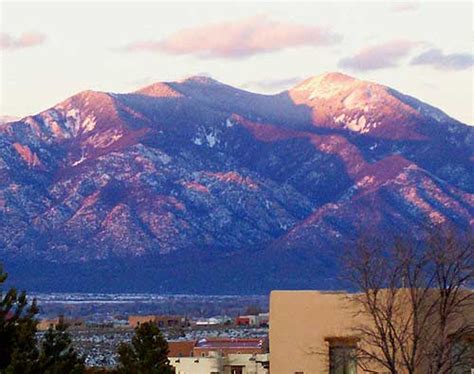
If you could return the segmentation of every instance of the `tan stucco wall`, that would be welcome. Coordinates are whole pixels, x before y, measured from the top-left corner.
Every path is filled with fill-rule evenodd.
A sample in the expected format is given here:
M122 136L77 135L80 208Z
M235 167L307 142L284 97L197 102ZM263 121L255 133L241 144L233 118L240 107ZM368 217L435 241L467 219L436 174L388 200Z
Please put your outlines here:
M181 358L169 358L171 366L175 366L176 374L208 374L216 372L217 373L222 373L222 366L223 368L222 358L216 357L183 357Z
M51 327L55 327L58 323L58 318L54 318L56 319L45 319L38 322L37 329L40 331L45 331L49 329Z
M139 325L144 323L151 322L155 321L156 317L157 316L151 315L146 315L142 316L129 316L128 319L128 325L134 328L138 327Z
M310 374L328 373L328 346L325 339L332 337L351 337L355 335L351 328L355 325L354 314L351 310L345 294L329 293L314 291L272 291L270 298L270 332L269 330L271 360L270 365L271 374L292 374L299 372Z
M255 355L249 354L229 354L225 360L224 370L224 374L231 374L231 366L245 366L243 369L243 374L268 374L268 370L264 368L260 362L269 360L268 354L259 354Z
M221 374L231 374L231 366L243 366L243 374L268 374L268 370L263 368L259 361L268 361L268 354L260 354L256 355L246 354L231 354L224 357L217 355L214 357L185 357L179 358L173 357L169 358L171 365L174 366L176 370L176 374L209 374L214 372Z
M271 374L293 374L298 371L308 374L328 373L329 346L325 339L332 338L357 338L356 328L361 325L370 326L373 322L369 315L356 314L356 304L349 301L355 294L337 293L331 293L316 291L272 291L270 298L270 329L269 333L271 361L270 366ZM396 308L399 312L398 317L406 319L405 313L410 313L410 305L408 290L402 290L396 297L401 306L406 304L407 308ZM454 329L459 327L458 323L467 324L474 318L474 314L471 308L466 308L465 313L459 314L457 319L447 328ZM370 370L382 373L388 371L384 368L375 366L372 362ZM357 345L363 348L365 339L361 339ZM389 293L380 292L381 297ZM358 373L364 373L359 366ZM421 369L421 374L427 370ZM433 323L434 328L438 325Z

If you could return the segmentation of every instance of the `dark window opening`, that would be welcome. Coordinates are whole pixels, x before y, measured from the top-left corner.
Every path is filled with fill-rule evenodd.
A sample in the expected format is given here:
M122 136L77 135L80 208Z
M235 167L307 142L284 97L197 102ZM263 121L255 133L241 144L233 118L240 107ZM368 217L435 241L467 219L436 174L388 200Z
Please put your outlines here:
M357 374L357 343L358 339L348 337L350 338L329 338L325 340L329 342L329 374Z

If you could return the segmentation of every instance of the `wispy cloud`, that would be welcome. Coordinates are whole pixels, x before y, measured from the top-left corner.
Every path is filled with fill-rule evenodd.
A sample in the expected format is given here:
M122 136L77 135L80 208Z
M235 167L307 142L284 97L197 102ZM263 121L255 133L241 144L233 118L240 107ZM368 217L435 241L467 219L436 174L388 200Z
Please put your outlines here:
M414 47L421 43L404 40L396 40L362 49L355 56L344 58L339 61L339 67L346 68L357 71L374 70L397 66L401 60L409 54Z
M282 91L286 89L290 88L303 80L303 78L299 77L289 77L291 78L277 79L267 79L252 81L245 83L242 87L245 89L253 89L258 90L264 92L275 92Z
M439 70L449 70L451 71L468 69L474 66L474 56L469 53L458 53L446 54L440 49L433 48L426 51L415 57L411 61L411 65L428 65L433 67Z
M392 2L391 10L395 12L408 12L418 10L420 6L419 2L415 1L398 1L393 3Z
M265 16L257 16L232 22L223 22L184 29L174 33L164 39L156 41L138 41L130 44L123 49L127 51L158 51L178 55L192 54L202 58L241 58L263 53L281 50L292 47L305 46L321 46L336 43L341 39L340 35L322 27L275 21L271 20Z
M0 33L0 50L12 50L26 48L35 46L44 43L46 39L45 35L41 33L37 32L26 32L21 35L16 37L6 33Z

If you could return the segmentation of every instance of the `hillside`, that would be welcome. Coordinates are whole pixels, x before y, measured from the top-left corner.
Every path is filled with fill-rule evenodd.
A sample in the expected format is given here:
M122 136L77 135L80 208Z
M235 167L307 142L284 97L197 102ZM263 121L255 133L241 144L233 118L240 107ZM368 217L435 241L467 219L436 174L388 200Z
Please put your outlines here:
M430 225L449 224L471 231L474 226L474 130L427 104L382 85L363 81L338 73L328 73L305 80L291 89L275 95L260 95L235 88L205 77L193 77L177 82L160 82L126 95L86 90L42 112L0 126L0 258L10 266L13 280L35 290L126 290L136 291L240 293L265 292L271 288L337 287L334 259L362 233L370 231L376 234L420 238L423 229Z

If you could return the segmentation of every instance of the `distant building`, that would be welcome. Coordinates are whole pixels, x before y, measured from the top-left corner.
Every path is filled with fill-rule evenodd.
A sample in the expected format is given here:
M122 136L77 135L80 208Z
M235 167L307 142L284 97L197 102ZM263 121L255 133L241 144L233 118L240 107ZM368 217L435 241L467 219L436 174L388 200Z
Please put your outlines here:
M147 315L133 315L128 317L128 322L129 326L135 328L139 326L144 323L151 322L156 324L160 328L166 329L167 328L181 327L181 328L189 326L189 322L186 318L179 316L169 316Z
M358 340L353 335L352 329L356 323L351 312L347 307L343 294L333 293L325 293L314 291L272 291L270 298L270 321L269 340L272 356L271 360L272 374L284 374L293 373L306 374L329 373L329 353L331 349L345 349L350 352ZM356 374L355 367L349 367L344 373Z
M222 356L217 353L214 353L207 357L192 357L170 358L170 363L175 369L177 374L269 374L269 353L256 355L246 354L231 354L227 356Z
M235 322L237 326L259 327L261 327L268 326L269 318L269 313L261 313L257 315L245 315L239 316L237 317Z
M268 327L269 323L269 313L260 313L258 316L258 323L259 327Z
M82 319L72 318L66 318L63 316L58 316L58 317L51 319L43 319L38 322L37 326L37 330L40 331L45 331L49 329L50 327L55 328L60 324L65 324L70 328L80 328L85 327L85 323Z
M235 322L237 326L256 326L257 322L257 316L253 315L242 315L244 316L239 316L237 317Z
M210 338L197 341L179 342L169 342L169 355L170 363L176 368L176 374L269 374L269 360L267 339L243 339L221 338Z
M260 354L268 352L268 346L267 339L263 338L205 338L197 341L194 350L194 356L202 357L206 357L212 352L217 352L221 355L225 356L231 354Z
M197 327L206 327L224 325L229 324L227 323L232 324L232 319L225 317L213 317L209 318L204 318L193 322L193 325Z
M191 341L172 341L168 342L169 350L168 357L178 357L176 358L185 357L193 357L194 355L194 348L196 343L197 342L193 340Z
M219 374L223 373L224 367L223 358L217 355L211 357L200 358L188 357L169 357L170 363L175 369L175 374Z
M129 326L135 328L139 326L144 323L154 322L156 317L155 315L131 315L133 316L128 316L128 322Z
M129 326L128 320L120 319L109 319L111 320L99 321L91 320L85 321L86 326L89 328L110 328L127 329Z
M356 306L348 301L350 294L333 292L305 291L272 291L270 298L270 316L269 347L271 354L271 374L291 374L344 373L353 374L366 372L357 370L356 348L364 342L357 334L355 329L362 324L367 326L373 322L366 316L356 313ZM380 367L370 367L371 372L383 373L387 370ZM474 365L474 356L471 363Z

